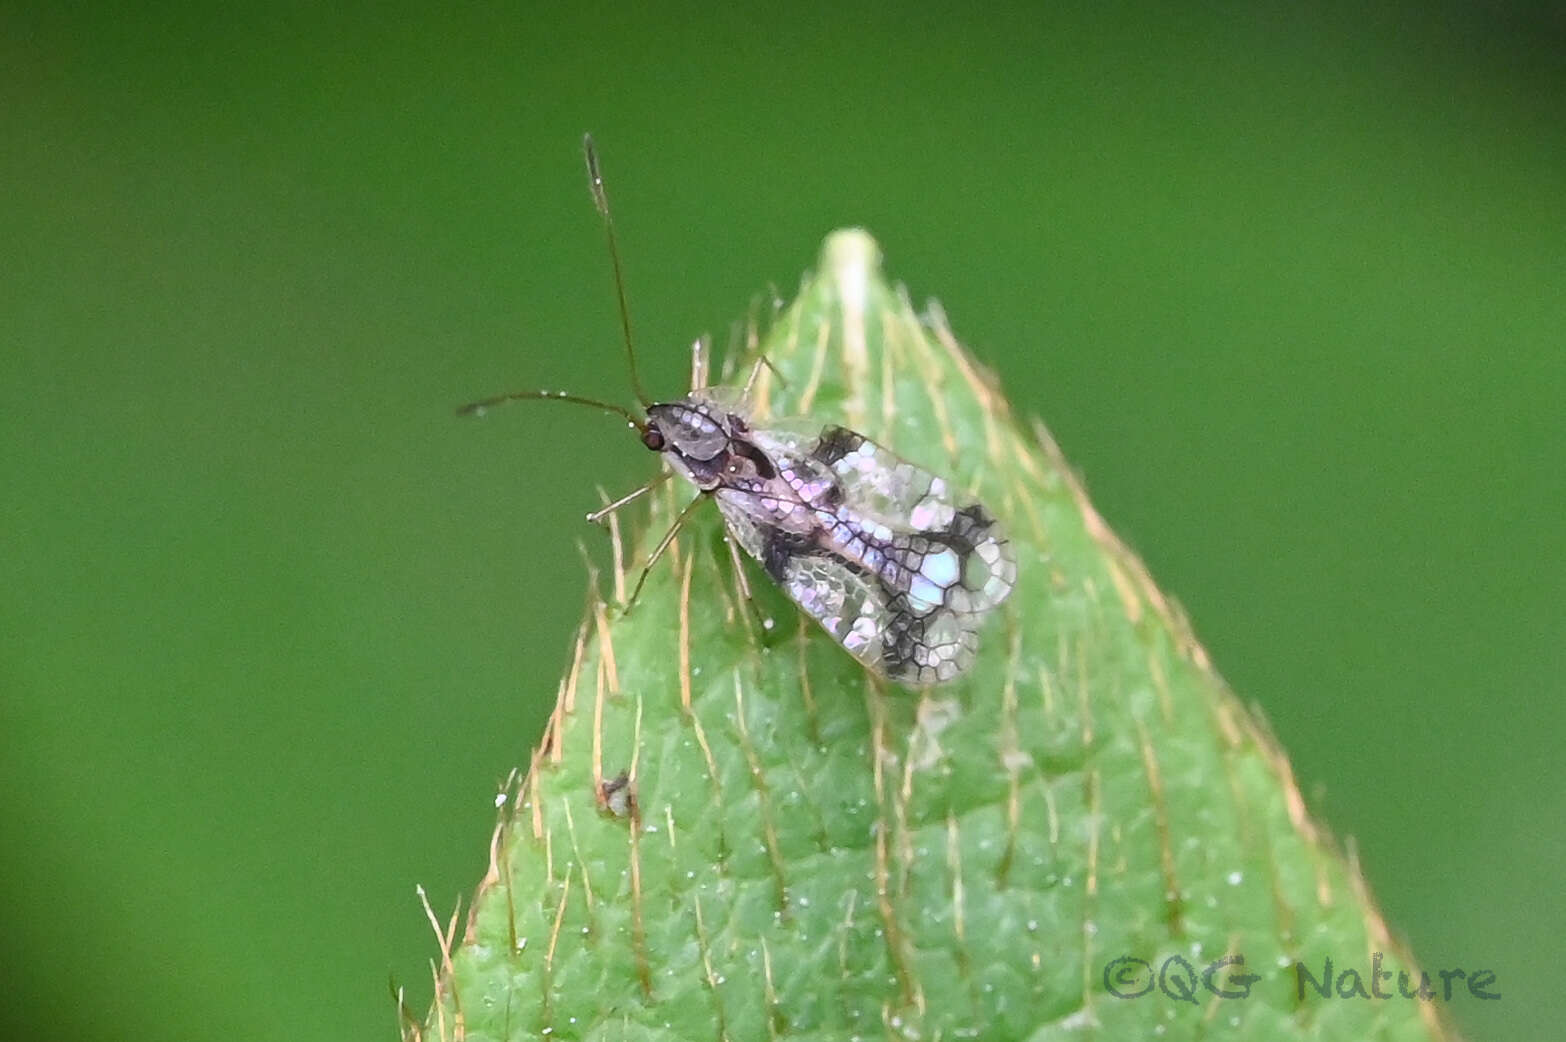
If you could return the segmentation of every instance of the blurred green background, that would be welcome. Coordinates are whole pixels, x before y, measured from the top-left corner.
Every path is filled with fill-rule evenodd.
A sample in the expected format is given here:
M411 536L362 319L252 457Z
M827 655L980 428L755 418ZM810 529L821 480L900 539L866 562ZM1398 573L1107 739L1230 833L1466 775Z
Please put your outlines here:
M750 11L584 4L531 13L519 5L113 9L0 12L0 612L0 909L7 1037L393 1039L389 973L425 1003L433 941L413 893L419 882L445 915L483 872L495 788L539 736L585 587L577 543L604 550L581 513L650 472L647 457L604 418L545 407L462 424L452 406L501 389L559 386L628 400L606 258L578 156L580 133L596 133L617 213L644 370L655 392L681 391L688 341L727 328L770 282L786 295L832 227L868 226L917 300L934 295L1022 409L1047 420L1106 515L1183 602L1228 680L1272 720L1323 820L1352 840L1387 914L1427 966L1495 969L1501 1002L1458 1001L1454 1017L1474 1039L1537 1039L1555 1033L1566 792L1556 766L1566 710L1561 399L1566 388L1566 23L1540 4L1355 9L1268 4L1172 11L1155 4L950 12L940 5Z

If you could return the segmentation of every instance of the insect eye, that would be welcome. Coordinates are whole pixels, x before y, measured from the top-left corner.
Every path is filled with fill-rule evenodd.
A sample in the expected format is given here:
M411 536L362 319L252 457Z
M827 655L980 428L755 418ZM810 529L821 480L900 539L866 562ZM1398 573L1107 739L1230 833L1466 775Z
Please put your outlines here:
M653 451L663 451L666 443L661 431L654 427L649 426L642 432L641 437L644 446Z

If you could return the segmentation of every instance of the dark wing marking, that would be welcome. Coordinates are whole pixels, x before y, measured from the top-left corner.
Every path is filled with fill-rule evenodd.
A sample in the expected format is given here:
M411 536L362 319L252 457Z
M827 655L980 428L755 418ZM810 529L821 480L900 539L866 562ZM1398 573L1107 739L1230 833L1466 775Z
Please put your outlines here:
M856 432L841 426L831 425L823 428L815 445L809 454L820 463L832 467L868 440Z
M894 679L906 684L919 685L942 682L959 676L972 665L979 643L977 617L942 608L921 614L911 609L905 596L892 601L890 619L883 638L883 670Z
M757 559L770 577L781 584L786 583L789 575L789 566L792 561L810 551L811 543L809 537L789 532L777 527L761 529L761 552Z

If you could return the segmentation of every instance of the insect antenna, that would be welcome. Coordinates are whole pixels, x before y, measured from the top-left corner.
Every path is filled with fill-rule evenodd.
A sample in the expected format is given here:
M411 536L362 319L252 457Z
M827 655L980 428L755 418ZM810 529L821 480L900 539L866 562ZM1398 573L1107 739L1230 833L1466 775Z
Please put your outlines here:
M641 383L634 348L621 262L618 251L612 216L595 147L590 134L583 137L583 146L590 186L595 205L603 219L613 271L624 340L633 390L639 402L644 406L652 404Z
M770 371L783 387L787 388L788 382L766 354L758 352L757 357L748 375L742 390L742 400L749 402L755 385L763 368Z
M457 415L481 417L494 407L520 401L558 401L596 408L614 413L626 419L628 424L639 431L646 430L646 423L621 405L567 393L542 390L512 392L495 396L466 404L458 408Z

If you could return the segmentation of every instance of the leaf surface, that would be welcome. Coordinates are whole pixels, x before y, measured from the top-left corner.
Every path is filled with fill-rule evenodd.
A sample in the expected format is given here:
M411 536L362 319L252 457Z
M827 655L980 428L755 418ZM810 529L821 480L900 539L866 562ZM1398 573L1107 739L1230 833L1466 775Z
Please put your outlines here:
M766 626L741 598L716 510L698 511L627 616L612 605L691 491L669 486L618 558L609 603L594 601L584 622L547 733L506 804L465 930L441 959L437 1003L413 1035L445 1039L1081 1039L1426 1039L1443 1037L1437 1002L1399 998L1397 972L1412 965L1388 934L1355 871L1308 817L1284 757L1224 685L1178 611L1098 516L1042 426L1018 422L990 376L960 347L937 308L921 317L883 277L875 242L859 231L829 236L819 266L759 345L776 368L758 379L760 415L808 417L857 429L972 493L1006 524L1018 553L1018 586L986 631L975 669L959 682L918 693L880 684L795 609L749 560L744 568ZM1325 998L1295 964L1320 981L1332 966Z

